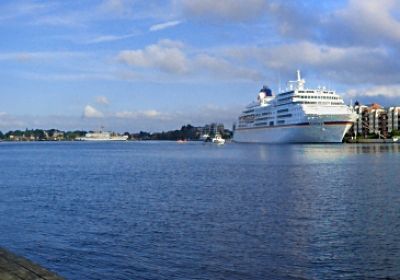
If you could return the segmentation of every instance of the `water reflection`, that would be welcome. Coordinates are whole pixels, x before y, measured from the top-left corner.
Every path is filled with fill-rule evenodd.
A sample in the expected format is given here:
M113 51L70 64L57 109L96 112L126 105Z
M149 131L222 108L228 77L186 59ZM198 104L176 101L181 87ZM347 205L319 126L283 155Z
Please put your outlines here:
M276 162L275 158L278 157L288 162L307 163L313 162L318 163L324 162L329 163L339 162L344 159L355 154L372 154L395 153L400 153L400 144L394 143L390 143L388 144L313 144L273 145L269 144L247 145L241 145L242 154L247 157L264 161L270 161L270 164L275 164Z
M280 145L258 144L260 145L248 146L245 148L247 157L265 161L270 161L269 163L273 165L278 164L289 164L294 163L299 164L309 162L334 162L346 156L346 151L342 145L310 145L294 144ZM276 160L277 156L284 161Z
M398 153L400 150L400 145L396 143L389 143L385 144L356 144L346 145L346 148L349 150L359 154L360 153L371 153L375 154L384 153Z

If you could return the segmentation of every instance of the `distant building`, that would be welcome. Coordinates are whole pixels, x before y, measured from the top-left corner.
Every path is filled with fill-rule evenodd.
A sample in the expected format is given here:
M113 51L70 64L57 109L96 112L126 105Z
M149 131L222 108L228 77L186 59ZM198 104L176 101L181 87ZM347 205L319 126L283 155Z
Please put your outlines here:
M394 107L384 108L378 104L374 103L370 105L361 105L356 103L353 110L358 114L358 118L354 125L353 132L355 136L360 135L366 137L372 134L378 135L379 137L386 138L394 131L398 130L400 126L400 107Z
M357 105L355 106L354 107L355 113L357 113L358 117L356 122L355 123L353 128L355 136L356 135L368 135L369 133L369 117L368 106L362 105Z
M388 115L388 132L390 133L394 131L398 131L400 128L400 107L390 107L387 109Z

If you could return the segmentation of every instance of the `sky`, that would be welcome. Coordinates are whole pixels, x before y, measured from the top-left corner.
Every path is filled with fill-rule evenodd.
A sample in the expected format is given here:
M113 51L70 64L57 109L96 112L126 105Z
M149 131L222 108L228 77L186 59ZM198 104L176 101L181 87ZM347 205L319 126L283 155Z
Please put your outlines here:
M296 78L296 70L300 69L309 87L326 86L340 93L348 104L357 100L364 104L377 102L385 106L400 105L400 1L396 0L219 0L89 0L75 1L53 0L1 0L0 8L0 130L35 128L71 130L95 130L103 126L108 130L123 132L178 130L184 124L199 126L213 122L221 122L230 128L243 107L255 99L260 87L269 85L275 93L288 81Z

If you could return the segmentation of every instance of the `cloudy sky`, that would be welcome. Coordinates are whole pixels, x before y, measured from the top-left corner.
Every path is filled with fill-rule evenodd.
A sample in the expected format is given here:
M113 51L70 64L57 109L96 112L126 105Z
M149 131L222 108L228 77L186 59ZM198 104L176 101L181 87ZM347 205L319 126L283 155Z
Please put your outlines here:
M262 85L267 83L276 93L278 86L295 77L295 70L300 68L309 86L325 85L340 92L347 102L358 100L364 103L376 101L386 106L400 103L400 1L396 0L219 0L91 0L75 1L53 0L2 0L0 4L0 130L33 128L96 129L103 125L110 130L135 132L140 130L155 131L174 129L184 124L202 125L209 122L222 122L229 126L233 123L241 108L255 98Z

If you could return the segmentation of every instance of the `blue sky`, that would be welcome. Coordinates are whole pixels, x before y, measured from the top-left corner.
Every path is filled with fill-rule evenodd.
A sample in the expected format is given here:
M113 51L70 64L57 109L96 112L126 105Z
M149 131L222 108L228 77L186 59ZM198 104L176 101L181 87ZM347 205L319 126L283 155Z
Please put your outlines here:
M186 124L201 125L211 122L222 122L230 127L243 106L254 99L260 87L265 83L277 91L279 84L294 78L296 69L300 69L309 86L325 85L335 89L342 94L347 102L358 100L364 103L376 101L386 105L400 105L400 2L396 0L328 0L324 1L278 0L169 0L161 1L115 0L58 1L4 0L0 4L0 130L33 128L96 129L103 125L110 130L135 132L140 130L155 131L174 129Z

